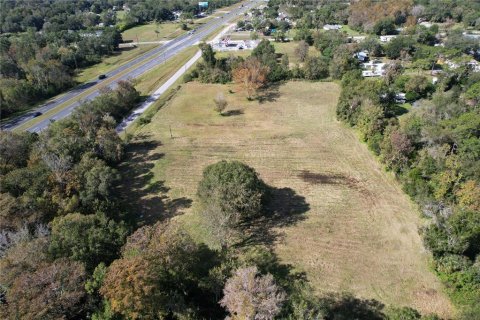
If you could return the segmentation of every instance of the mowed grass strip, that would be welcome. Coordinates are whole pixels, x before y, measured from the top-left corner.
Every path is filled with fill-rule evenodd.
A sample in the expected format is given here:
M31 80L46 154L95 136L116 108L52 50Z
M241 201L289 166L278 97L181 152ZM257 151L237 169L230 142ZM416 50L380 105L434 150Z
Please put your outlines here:
M136 26L132 28L125 30L122 34L122 39L127 42L129 41L134 42L143 42L156 41L169 40L174 38L187 31L180 30L180 23L170 22L155 24L157 23L152 23Z
M248 100L231 85L207 85L194 82L184 85L174 98L159 110L150 123L138 129L128 147L128 160L122 169L125 175L126 193L139 214L137 219L149 221L173 217L183 223L196 239L209 243L208 234L194 211L196 187L206 166L223 159L242 161L255 168L266 183L277 188L291 188L296 195L305 198L309 208L302 220L277 230L282 236L274 247L283 262L291 264L299 271L304 271L318 293L349 291L360 297L376 299L386 304L411 306L425 313L434 312L447 317L453 314L452 306L443 291L442 285L428 267L429 255L424 249L417 231L422 222L416 209L390 174L386 173L352 130L335 120L335 107L339 94L338 84L330 83L291 82L263 94L262 103ZM229 104L224 117L213 111L213 99L220 91L224 94Z
M101 74L105 74L121 65L126 63L133 59L146 53L157 46L155 45L145 45L135 48L124 48L120 49L111 56L105 58L100 62L91 66L78 70L78 72L74 79L78 84L86 83L87 81L94 80ZM62 97L68 91L60 94L54 97L39 101L33 105L25 109L10 115L4 119L0 119L0 124L11 119L29 112L33 109L41 106Z
M83 69L78 73L75 79L79 83L83 83L96 78L101 74L105 74L112 70L149 51L158 45L145 45L143 46L139 46L135 48L121 48L111 56L105 58L99 63Z
M143 95L149 94L161 86L167 80L171 77L191 58L192 58L199 49L197 46L193 46L186 49L181 52L155 68L142 75L134 81L138 84L135 85L136 89Z
M73 103L80 101L86 97L93 92L107 86L114 81L134 69L154 59L158 58L159 54L158 54L143 61L133 65L126 69L122 71L113 77L109 77L91 87L82 93L46 112L42 116L34 118L31 120L26 122L20 126L12 130L15 131L25 130L29 128L35 124L54 114ZM55 98L51 99L55 101Z

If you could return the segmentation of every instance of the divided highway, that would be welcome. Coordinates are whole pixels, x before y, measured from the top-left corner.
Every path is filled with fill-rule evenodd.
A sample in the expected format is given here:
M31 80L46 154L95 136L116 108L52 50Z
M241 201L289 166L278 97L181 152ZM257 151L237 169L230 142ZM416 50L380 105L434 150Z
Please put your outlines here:
M136 78L177 54L189 46L195 45L208 36L221 26L231 21L239 15L244 13L254 4L259 2L256 0L250 2L242 7L237 7L228 13L213 19L197 29L193 34L185 34L136 58L129 62L122 65L106 74L107 78L103 80L94 80L79 86L73 89L44 105L23 116L14 119L7 122L1 126L1 130L10 130L21 129L33 132L38 132L44 129L53 121L68 117L72 112L81 102L91 100L99 95L99 90L104 87L114 88L119 81ZM37 112L43 113L38 119L33 116ZM32 119L41 120L35 123L29 124Z

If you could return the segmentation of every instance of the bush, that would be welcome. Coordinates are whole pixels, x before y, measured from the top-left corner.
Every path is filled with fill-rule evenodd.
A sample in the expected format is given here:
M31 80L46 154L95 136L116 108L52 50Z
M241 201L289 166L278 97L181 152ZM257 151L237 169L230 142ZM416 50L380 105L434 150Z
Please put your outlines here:
M396 33L395 22L392 18L386 18L384 19L379 21L375 24L373 28L373 32L377 35L390 35Z
M328 77L328 70L329 66L328 61L326 58L322 57L310 57L306 59L304 66L304 73L305 79L311 80L315 80L322 79Z
M400 36L393 39L389 42L385 48L385 53L388 58L392 59L396 59L400 58L404 54L412 54L415 48L414 46L415 42L413 38L406 36Z
M254 169L238 161L221 161L205 168L203 173L203 177L199 184L197 194L201 202L205 205L213 205L220 208L223 212L239 212L244 219L252 217L262 212L265 199L266 186L258 176Z
M393 307L388 309L386 313L387 315L387 319L392 320L412 320L421 319L421 316L418 311L409 307L405 307L397 308Z
M145 117L142 117L138 119L138 123L141 125L145 125L150 123L151 122L151 118L149 117L143 116Z
M218 93L216 97L214 99L214 103L215 105L214 110L220 114L221 116L222 114L222 113L225 109L227 107L228 103L225 98L223 94L224 93Z

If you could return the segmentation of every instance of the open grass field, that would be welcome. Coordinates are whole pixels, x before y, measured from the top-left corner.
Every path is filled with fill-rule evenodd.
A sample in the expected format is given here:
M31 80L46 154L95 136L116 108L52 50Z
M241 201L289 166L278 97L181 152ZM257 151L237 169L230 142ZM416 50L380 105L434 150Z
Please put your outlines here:
M167 23L154 24L156 23L151 23L134 27L127 30L122 33L122 37L125 42L131 41L136 42L141 42L160 41L169 40L179 36L186 31L181 30L179 23L171 22L165 22Z
M274 45L275 49L276 52L282 54L287 54L289 58L289 62L294 65L300 63L296 54L295 55L295 50L300 42L296 41L282 42L277 42L273 41L272 44ZM308 51L309 56L316 56L320 55L320 53L314 46L310 46L309 49L309 53Z
M264 181L284 195L279 204L288 218L282 226L277 225L272 231L275 235L274 248L283 262L293 265L297 270L306 272L307 277L318 293L349 291L359 297L375 299L387 304L412 306L423 312L435 312L443 316L451 316L453 311L440 283L428 267L428 253L423 249L417 229L422 223L414 206L390 174L386 173L353 131L335 120L335 107L339 94L339 87L333 83L290 82L262 93L260 101L247 101L242 93L228 93L237 89L229 85L207 85L194 82L186 84L159 110L150 123L137 129L127 149L127 162L122 169L126 177L127 193L139 214L138 219L147 221L172 217L182 222L196 239L208 242L208 238L195 211L195 192L204 167L222 159L243 161L257 170ZM213 112L213 98L222 91L229 103L225 117Z

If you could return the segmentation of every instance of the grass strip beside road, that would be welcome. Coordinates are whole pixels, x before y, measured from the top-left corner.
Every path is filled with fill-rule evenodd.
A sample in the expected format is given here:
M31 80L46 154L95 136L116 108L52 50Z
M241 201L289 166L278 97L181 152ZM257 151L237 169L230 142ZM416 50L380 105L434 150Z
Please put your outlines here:
M158 58L158 54L148 59L140 62L129 67L113 77L108 78L86 90L82 93L67 101L44 113L43 115L26 122L11 131L18 131L25 130L54 114L73 103L80 101L87 96L92 93L106 86L107 86L127 73L133 70L141 65L145 64L154 59Z
M99 89L108 85L114 81L138 66L152 60L156 58L152 56L152 58L145 61L140 62L130 67L113 77L109 78L94 86L93 86L82 93L46 112L41 116L32 119L26 122L11 131L18 131L25 130L42 121L52 115L56 113L66 107L72 104L80 101L87 96L92 93ZM209 41L215 38L215 36L226 26L222 23L221 25L202 39L204 41ZM238 16L229 23L233 23L239 19Z
M142 95L149 95L159 87L176 72L179 68L179 66L183 66L189 59L193 57L198 50L197 46L193 46L186 49L181 52L160 65L149 71L145 73L136 79L136 88L140 93Z
M119 135L123 138L127 137L133 133L138 129L142 127L140 119L147 120L147 122L150 122L151 118L171 99L173 98L175 94L184 82L183 77L180 77L176 82L172 84L168 90L154 103L139 117L127 128ZM183 65L188 62L188 60L192 58L199 49L195 47L193 47L186 50L193 50L183 57L181 65ZM169 76L164 78L164 81L159 82L151 89L150 94L162 85L176 72L180 69L174 68L169 75ZM195 68L198 62L198 61L186 70L185 74L189 72Z
M84 83L90 81L95 78L100 74L104 74L109 72L117 67L126 63L140 56L149 52L149 51L154 48L158 46L153 44L149 45L139 46L135 48L126 48L120 49L117 53L104 59L100 62L96 64L89 67L85 68L79 72L75 78L78 83Z
M112 56L107 57L101 62L83 69L79 73L74 79L77 82L77 86L87 83L87 82L96 80L96 76L107 73L113 70L117 67L127 63L136 58L146 54L157 46L155 45L145 45L147 46L138 47L127 51L119 50L120 53ZM7 117L0 119L0 123L4 123L33 111L37 108L41 107L54 101L61 98L70 91L75 89L76 85L68 90L49 98L38 101L33 105L12 114Z

